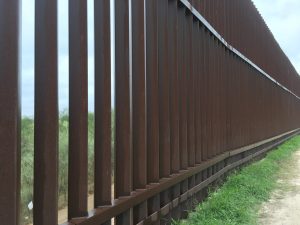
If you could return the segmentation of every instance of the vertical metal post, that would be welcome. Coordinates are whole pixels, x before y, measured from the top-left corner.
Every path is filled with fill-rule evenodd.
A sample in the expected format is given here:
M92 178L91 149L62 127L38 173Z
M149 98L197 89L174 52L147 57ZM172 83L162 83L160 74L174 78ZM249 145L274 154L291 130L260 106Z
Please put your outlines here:
M178 33L178 20L177 16L178 10L178 2L175 0L168 0L168 41L168 65L170 65L168 68L169 79L170 89L170 148L171 174L178 173L180 168L179 149L179 91L178 68L178 62L177 64L178 56L178 39L177 41ZM180 193L180 184L177 184L170 190L172 199L179 197ZM180 219L180 210L178 206L170 211L170 216L174 219Z
M160 151L160 177L168 177L170 174L170 123L169 119L170 115L169 98L169 87L168 64L168 32L167 34L168 26L168 0L163 0L158 2L158 65L159 87L159 101L160 99L159 115Z
M159 133L160 135L159 140L160 154L159 158L160 176L162 178L170 176L171 169L170 154L170 95L169 76L168 72L169 68L168 59L168 28L168 0L158 1L158 65L159 87ZM168 189L160 194L161 206L165 205L171 200Z
M132 108L133 146L133 189L136 190L145 188L147 183L147 144L146 107L146 86L145 61L146 57L145 40L145 2L140 0L131 0L131 15L132 27L131 31L132 37ZM143 202L133 209L133 223L136 224L147 217L147 202Z
M68 218L87 216L88 175L88 98L87 100L88 93L87 48L87 1L74 0L69 2L69 74L70 86L69 90L70 94L69 107L69 164L68 195Z
M158 20L157 16L158 11L157 6L159 0L152 0L150 1L146 1L146 79L147 101L147 183L157 183L160 177L159 158L159 89L158 66ZM160 196L158 195L153 197L148 200L148 215L151 215L160 209ZM159 225L159 222L155 223Z
M34 224L39 225L51 225L56 224L58 219L57 215L58 211L57 205L58 189L58 89L57 85L58 81L57 70L57 0L36 0L35 5L35 119L34 132L35 132L34 151Z
M116 116L115 114L116 124L116 148L115 153L116 157L115 168L115 197L118 198L130 195L133 189L132 150L132 93L131 80L132 82L130 67L130 51L129 6L129 0L115 0L115 104ZM122 225L132 224L132 208L116 218L116 223Z
M19 60L19 31L20 5L19 0L12 0L10 1L0 0L0 144L1 142L0 151L0 180L2 181L0 187L0 220L2 224L19 225L20 191L20 161L21 157L20 148L20 93Z
M95 42L95 143L95 170L94 205L95 207L111 205L111 201L112 197L111 192L112 186L112 161L111 154L112 150L111 137L112 130L111 113L111 57L110 12L110 0L100 0L102 1L94 0Z
M186 75L186 68L187 64L185 62L186 58L185 56L186 50L185 45L187 37L186 29L185 14L185 9L183 6L179 6L178 13L178 59L177 63L179 67L178 69L179 91L179 109L180 113L179 122L179 136L180 158L180 169L186 169L188 165L187 142L187 98Z
M202 25L199 21L196 28L195 29L195 45L196 43L195 50L195 57L194 61L195 71L195 100L194 98L195 106L195 162L196 164L200 164L202 160L202 154L201 156L202 149L201 124L202 114L201 110L202 106L202 85L201 87L203 73L202 70L204 66L203 63L203 44L202 46L203 40L202 30L203 26Z
M171 173L177 173L179 170L179 104L178 100L179 96L178 79L178 66L177 59L178 55L177 51L178 51L177 43L178 45L177 36L178 25L177 20L177 1L173 0L169 0L168 23L168 35L169 33L168 40L169 45L168 48L168 57L169 71L168 69L170 88L170 147L171 151L170 153L171 159L170 157L171 163Z

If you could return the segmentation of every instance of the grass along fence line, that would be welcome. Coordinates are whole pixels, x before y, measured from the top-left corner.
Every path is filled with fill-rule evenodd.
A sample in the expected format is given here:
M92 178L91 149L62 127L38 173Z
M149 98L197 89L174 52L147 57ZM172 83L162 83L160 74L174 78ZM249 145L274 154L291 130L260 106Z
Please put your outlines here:
M258 211L262 203L270 198L272 191L278 186L277 179L281 171L289 161L293 153L297 151L300 147L300 136L296 136L279 146L274 150L268 153L265 158L250 165L232 173L226 180L224 184L214 192L210 192L209 197L192 212L191 212L186 220L176 221L172 222L175 225L232 225L253 224L257 224L258 220Z

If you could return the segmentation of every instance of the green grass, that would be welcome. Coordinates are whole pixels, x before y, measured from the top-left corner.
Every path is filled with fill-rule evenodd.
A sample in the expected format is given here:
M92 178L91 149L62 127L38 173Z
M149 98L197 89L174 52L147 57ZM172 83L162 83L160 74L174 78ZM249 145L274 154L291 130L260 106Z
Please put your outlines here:
M268 154L263 160L254 163L242 169L242 170L233 172L228 178L222 187L215 191L210 193L208 199L197 207L195 211L191 212L186 220L179 221L175 221L174 224L179 225L190 225L194 224L199 225L232 225L253 224L257 224L258 217L258 213L261 203L269 199L272 191L279 185L276 181L279 176L281 171L292 157L292 155L300 146L300 136L296 136Z

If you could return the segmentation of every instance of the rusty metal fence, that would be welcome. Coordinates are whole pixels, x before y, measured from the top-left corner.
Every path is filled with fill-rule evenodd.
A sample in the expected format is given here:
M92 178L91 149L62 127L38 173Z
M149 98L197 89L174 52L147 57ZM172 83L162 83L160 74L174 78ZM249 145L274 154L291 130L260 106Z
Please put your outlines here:
M258 12L252 1L226 0L194 0L195 7L229 43L245 55L280 83L282 84L299 96L300 92L299 86L300 80L297 72L276 41L273 35L265 23L262 17Z
M110 224L113 217L116 224L163 224L169 222L168 217L180 218L189 207L193 199L202 200L205 196L204 188L230 170L255 158L298 132L300 123L299 78L291 64L275 41L270 41L267 29L251 1L192 1L195 8L186 0L115 0L115 104L115 166L112 171L111 122L111 63L110 0L95 0L94 12L95 18L95 184L94 211L87 211L87 65L87 1L71 0L69 5L70 109L68 219L67 225L89 225ZM35 0L35 131L34 154L34 225L57 225L58 145L57 40L57 0ZM20 172L20 90L18 41L19 37L19 0L0 0L0 191L0 222L5 225L17 225L19 220ZM213 24L214 28L202 17L199 11ZM248 27L249 17L255 18ZM111 188L113 171L114 189ZM241 53L231 46L237 46ZM220 31L224 38L214 30Z

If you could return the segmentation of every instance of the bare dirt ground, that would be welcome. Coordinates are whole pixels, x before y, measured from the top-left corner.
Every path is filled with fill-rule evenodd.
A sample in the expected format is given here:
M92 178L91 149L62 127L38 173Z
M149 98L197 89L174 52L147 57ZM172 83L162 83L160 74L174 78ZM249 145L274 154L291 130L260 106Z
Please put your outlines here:
M67 207L58 211L58 224L61 224L67 221L67 217L68 209ZM93 201L94 195L90 195L88 198L88 210L92 210L93 208Z
M67 221L67 218L68 208L66 207L58 211L58 224L62 224ZM94 209L93 208L93 195L90 195L88 198L88 210ZM30 225L34 225L32 224L27 224Z
M260 211L259 219L259 223L265 225L300 225L300 150L294 154L293 158L289 164L283 170L278 181L280 188L275 191L268 202L264 203Z

